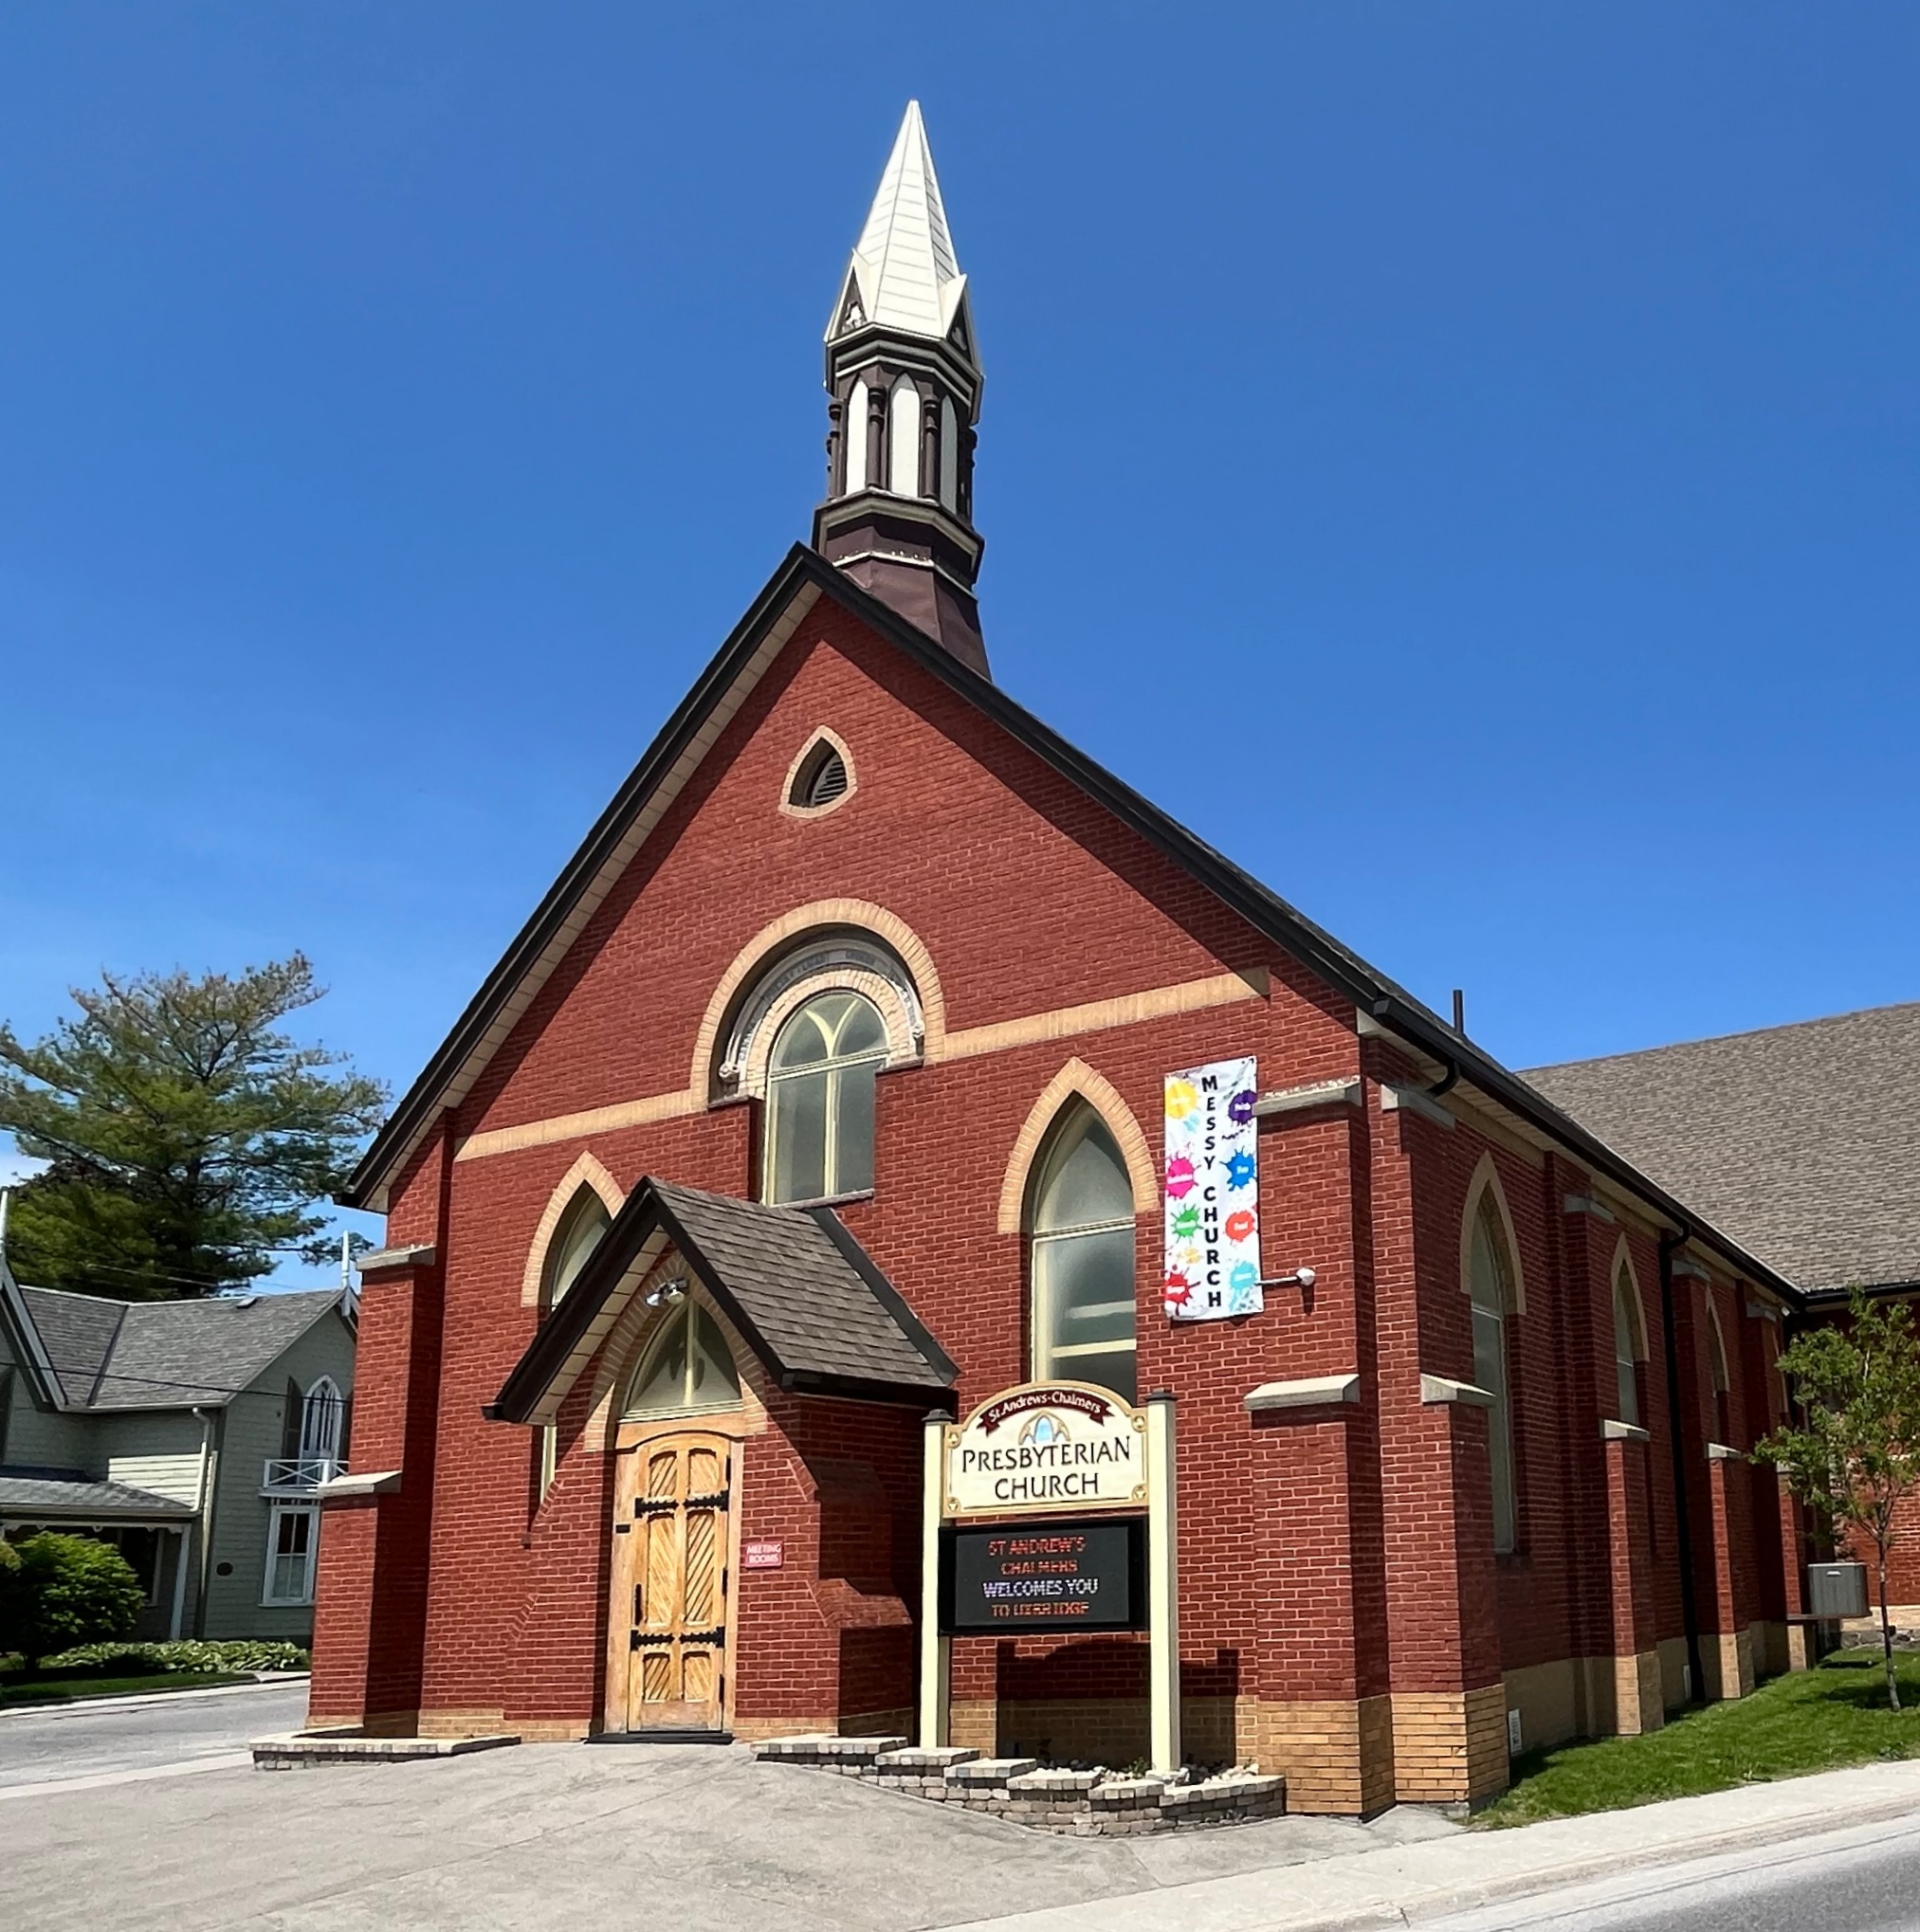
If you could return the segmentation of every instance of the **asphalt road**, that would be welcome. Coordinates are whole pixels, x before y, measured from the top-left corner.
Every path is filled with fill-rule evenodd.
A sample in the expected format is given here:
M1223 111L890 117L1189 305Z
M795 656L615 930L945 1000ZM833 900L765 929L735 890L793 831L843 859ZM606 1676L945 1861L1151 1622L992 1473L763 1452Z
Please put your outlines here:
M205 1694L174 1692L131 1707L69 1706L64 1709L0 1714L0 1798L11 1791L76 1778L119 1778L133 1772L152 1776L163 1768L234 1757L255 1737L297 1728L304 1720L307 1686L302 1681Z
M1752 1851L1565 1888L1430 1923L1429 1932L1902 1932L1920 1927L1920 1818L1859 1827L1796 1842L1774 1850Z

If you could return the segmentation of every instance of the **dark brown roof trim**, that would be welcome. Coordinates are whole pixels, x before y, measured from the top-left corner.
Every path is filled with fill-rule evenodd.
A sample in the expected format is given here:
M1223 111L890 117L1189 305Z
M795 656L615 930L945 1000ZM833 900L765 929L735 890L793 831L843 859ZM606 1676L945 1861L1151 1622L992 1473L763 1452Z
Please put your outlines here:
M795 591L810 582L984 713L1286 952L1383 1025L1558 1140L1582 1160L1714 1249L1739 1270L1798 1303L1802 1291L1688 1210L1589 1132L1268 887L1087 756L933 639L929 639L802 543L795 545L607 809L578 852L364 1157L341 1202L358 1206L382 1176L386 1160L422 1127L446 1084L613 848L630 818L697 732L707 711L751 655Z
M924 1386L795 1370L782 1360L721 1272L707 1259L649 1176L633 1191L561 1303L544 1321L494 1400L482 1408L487 1420L524 1423L594 1322L654 1231L664 1231L779 1386L798 1392L839 1394L860 1399L923 1403L940 1398L959 1372L895 1290L829 1209L810 1212L930 1362Z

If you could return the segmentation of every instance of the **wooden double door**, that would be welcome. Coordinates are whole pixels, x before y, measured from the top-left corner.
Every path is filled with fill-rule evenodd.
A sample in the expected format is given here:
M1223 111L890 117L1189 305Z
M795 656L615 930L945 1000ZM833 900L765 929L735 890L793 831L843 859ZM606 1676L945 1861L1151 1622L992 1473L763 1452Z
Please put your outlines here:
M716 1435L682 1434L643 1442L626 1456L616 1495L613 1616L610 1632L610 1692L624 1691L624 1722L609 1696L609 1722L629 1732L662 1730L722 1731L725 1727L733 1442Z

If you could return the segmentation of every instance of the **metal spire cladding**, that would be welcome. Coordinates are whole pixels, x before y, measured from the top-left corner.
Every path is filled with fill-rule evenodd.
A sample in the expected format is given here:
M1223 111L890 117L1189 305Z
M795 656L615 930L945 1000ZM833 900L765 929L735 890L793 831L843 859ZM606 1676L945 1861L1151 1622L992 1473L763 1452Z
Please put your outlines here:
M984 544L972 523L972 468L982 377L974 340L966 277L960 273L919 105L909 101L826 331L825 354L830 422L827 499L814 514L814 544L826 557L978 672L988 670L973 591Z

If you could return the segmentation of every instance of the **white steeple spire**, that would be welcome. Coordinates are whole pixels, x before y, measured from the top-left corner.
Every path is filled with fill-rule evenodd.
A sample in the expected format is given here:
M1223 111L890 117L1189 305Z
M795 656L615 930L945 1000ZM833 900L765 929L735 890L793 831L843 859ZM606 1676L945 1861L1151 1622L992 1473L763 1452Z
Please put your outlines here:
M828 341L871 324L935 340L948 340L962 306L966 279L959 270L918 100L909 103L847 274L827 335ZM972 361L970 332L963 330L953 344Z

